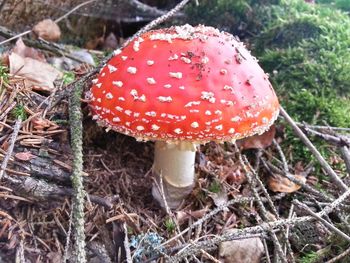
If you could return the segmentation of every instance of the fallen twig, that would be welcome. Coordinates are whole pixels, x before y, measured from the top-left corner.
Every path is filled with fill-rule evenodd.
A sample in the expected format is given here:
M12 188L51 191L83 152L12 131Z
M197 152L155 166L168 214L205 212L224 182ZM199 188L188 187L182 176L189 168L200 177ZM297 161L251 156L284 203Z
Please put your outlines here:
M21 126L22 121L21 119L17 119L14 128L13 133L11 138L9 147L1 165L0 170L0 180L1 180L4 174L9 160L12 154L17 137L19 130Z
M71 144L73 155L73 162L72 166L73 170L71 175L72 183L75 193L73 199L73 224L75 232L75 253L76 261L82 263L86 263L85 241L84 222L84 200L86 195L83 184L82 169L83 171L82 138L82 117L81 104L80 100L82 93L82 86L78 84L72 91L70 98L69 110L69 114L71 134Z
M255 182L258 182L260 187L262 186L264 187L262 183L253 171L249 171L247 167L250 167L248 161L244 158L243 158L238 149L236 145L234 145L235 147L236 153L238 156L239 161L245 172L246 177L254 196L257 200L258 207L260 208L260 212L261 216L264 221L268 221L268 218L267 211L257 191L255 186ZM267 230L272 239L273 242L278 254L279 258L280 261L283 262L287 263L287 258L282 249L282 247L275 233L272 228L268 228ZM266 188L264 192L266 198L268 199L268 203L274 212L274 214L278 215L278 214L266 190Z
M328 228L336 233L345 239L349 241L350 241L350 237L343 232L341 231L333 225L329 223L329 222L322 218L314 212L304 204L297 200L294 200L293 203L294 204L298 206L298 207L302 209L309 214L314 217Z
M82 7L96 1L97 0L90 0L85 2L84 2L78 5L68 12L62 16L56 19L55 22L57 23L64 19L77 10ZM0 46L11 41L19 38L32 32L32 30L28 30L26 31L21 33L13 36L1 42L0 41Z
M341 153L345 163L347 171L347 172L350 176L350 148L346 146L344 146L340 148Z
M245 169L246 174L252 174L249 176L253 176L253 179L256 181L263 192L272 211L277 220L281 219L280 218L280 217L275 206L274 205L272 200L267 190L255 171L247 159L243 154L243 157L237 149L237 151L239 158L240 162L242 163L243 169ZM287 249L288 255L290 259L291 262L295 262L295 261L292 249L289 240L287 233L287 232L286 228L282 233L283 238ZM282 149L280 149L280 155L284 155L282 151ZM265 213L265 219L263 220L267 220L266 210ZM257 194L257 195L261 201L261 197ZM246 165L250 170L249 172L246 167ZM281 251L278 252L281 254ZM263 205L262 200L261 203ZM284 162L286 163L285 159Z
M312 125L304 123L295 122L298 126L303 127L307 126L314 129L329 130L341 131L350 132L350 128L340 127L327 126L317 125Z
M350 255L350 247L343 252L337 256L330 260L325 263L333 263L337 262L347 256Z
M318 137L322 139L331 144L338 146L350 146L350 139L345 136L335 135L328 134L317 131L316 131L305 125L304 128L306 132Z
M307 137L296 124L293 120L283 108L284 107L280 107L280 113L291 126L293 129L295 133L303 142L307 147L314 155L326 172L331 178L334 182L342 191L346 191L349 189L347 185L342 181L332 168L326 161L316 148Z
M300 186L307 191L321 198L326 201L328 201L330 202L335 200L325 194L317 190L311 186L301 181L296 178L291 174L290 173L286 173L265 160L264 158L261 158L261 161L265 168L273 175L273 172L275 172L283 176L284 176L292 182Z

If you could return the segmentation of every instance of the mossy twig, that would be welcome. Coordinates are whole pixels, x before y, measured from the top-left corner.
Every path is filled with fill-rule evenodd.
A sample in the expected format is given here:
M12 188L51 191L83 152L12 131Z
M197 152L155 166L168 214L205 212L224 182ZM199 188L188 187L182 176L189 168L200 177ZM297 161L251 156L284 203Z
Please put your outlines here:
M75 262L84 263L86 262L85 242L84 223L84 201L86 194L84 190L82 172L83 167L82 140L82 119L81 104L82 86L78 82L74 89L72 89L70 98L69 103L69 113L71 136L71 146L73 153L73 162L72 167L73 169L71 177L73 188L75 192L73 199L73 227L75 231L75 254L76 258Z

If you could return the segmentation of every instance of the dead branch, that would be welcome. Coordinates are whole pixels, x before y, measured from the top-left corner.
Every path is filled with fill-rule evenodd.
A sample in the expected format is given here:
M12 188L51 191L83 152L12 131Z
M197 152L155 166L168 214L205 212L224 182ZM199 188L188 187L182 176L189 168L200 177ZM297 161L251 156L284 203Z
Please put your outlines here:
M21 119L17 119L15 124L9 147L7 153L4 158L0 168L0 180L1 180L3 176L9 160L13 152L14 147L19 130L21 126L22 121Z
M71 14L78 10L80 8L91 3L97 1L95 0L91 0L87 1L78 5L68 12L54 21L57 23L69 16ZM9 34L13 36L6 35L4 36L9 38L5 40L1 42L0 41L0 46L6 43L19 38L28 34L32 32L32 30L28 30L19 34ZM11 32L7 29L3 28L2 29L0 32L4 29L5 29L3 33L5 34Z
M200 249L212 249L218 246L219 243L236 239L240 239L245 238L250 235L263 234L270 230L275 231L279 230L285 226L292 226L309 222L315 221L316 219L310 216L304 216L291 219L290 218L286 219L277 220L272 222L265 222L259 225L253 227L249 227L244 229L238 229L229 233L224 234L205 241L198 242L193 244L184 244L183 247L187 247L171 259L181 260L191 255L195 255L200 253ZM348 190L328 206L316 214L320 217L330 213L333 211L350 196L350 190ZM174 251L168 250L169 253Z
M349 147L350 145L350 139L345 136L337 135L333 135L316 131L306 125L305 124L304 129L306 132L316 136L326 141L327 142L336 146L341 146L339 147L345 146Z
M236 153L238 156L239 162L240 162L245 172L248 182L251 187L254 196L257 200L258 208L259 206L261 216L264 221L268 221L268 218L267 211L257 191L257 189L255 185L255 182L260 182L259 185L261 188L262 183L258 178L255 173L248 170L247 165L247 160L243 158L238 149L236 145L235 146ZM272 228L268 228L268 232L271 237L280 260L283 262L288 263L287 258L282 249L282 247L275 233ZM273 203L266 190L265 188L264 194L268 200L268 203L276 214L278 215L278 214L275 207L274 207Z
M11 176L5 173L4 172L3 179L12 189L14 193L29 199L41 202L60 201L67 197L71 197L75 194L72 188L60 186L53 183L49 183L45 180L41 180L31 177L27 177ZM92 202L102 206L108 209L112 209L113 205L110 201L98 196L94 195L89 195L89 198Z
M260 179L258 175L250 164L245 155L242 156L238 150L236 148L237 152L235 152L239 155L239 159L244 168L246 172L251 178L257 182L259 187L262 191L266 198L268 204L272 210L273 214L276 218L279 221L280 217L274 204L268 192L263 183ZM291 262L295 262L294 255L292 251L291 247L287 233L288 231L285 229L283 229L282 234L284 241L285 244L287 248L288 255L290 259ZM261 212L265 214L263 218L266 221L268 217L266 211L267 213L266 209L262 209L264 210ZM280 149L280 156L284 156L282 149ZM263 205L260 195L256 193L260 200L261 200L261 204ZM286 165L286 161L284 158L284 162ZM249 168L249 172L247 168L247 166ZM279 254L281 254L281 251L279 251Z
M331 178L334 182L342 191L346 191L349 189L347 185L342 181L332 168L326 161L316 148L301 130L296 124L293 120L288 114L281 106L280 108L280 113L291 126L293 129L295 133L303 142L307 147L314 155L326 172Z
M29 39L25 39L24 37L23 42L28 46L47 51L59 56L64 56L73 60L80 63L85 63L82 60L68 53L70 53L70 52L62 47L56 44L39 39L35 40ZM6 41L7 43L7 40L11 39L11 40L16 38L20 36L16 34L10 30L2 26L0 26L0 36L2 36L8 39L0 43L0 45ZM32 32L30 31L25 31L28 32Z
M83 179L82 175L83 165L82 142L82 129L83 131L82 122L81 100L82 90L82 86L78 84L71 92L69 104L69 114L71 134L71 144L73 155L73 162L72 183L75 193L74 192L73 205L74 208L73 213L73 224L75 232L75 256L77 262L85 263L86 261L85 243L84 218L84 200L86 195L83 184Z
M303 128L303 127L307 126L313 129L322 130L330 130L346 132L350 132L350 128L340 127L329 126L315 125L309 125L311 124L295 122L298 126Z
M350 237L343 232L341 231L332 224L322 218L314 212L308 207L304 204L297 200L293 200L293 204L294 204L305 211L306 212L310 215L314 217L329 229L331 230L340 236L349 241L350 241Z
M350 148L346 146L344 146L340 148L341 153L345 163L347 170L347 171L350 176Z
M350 247L343 252L337 256L330 260L325 263L333 263L337 262L347 256L350 255Z

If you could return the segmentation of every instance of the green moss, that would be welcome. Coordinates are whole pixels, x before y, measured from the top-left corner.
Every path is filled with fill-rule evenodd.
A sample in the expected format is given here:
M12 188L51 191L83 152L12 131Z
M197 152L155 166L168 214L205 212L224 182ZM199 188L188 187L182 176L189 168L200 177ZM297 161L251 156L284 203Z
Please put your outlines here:
M71 83L75 80L75 76L74 72L69 71L65 71L63 75L63 81L64 85L67 85Z
M200 0L198 6L193 2L185 11L187 15L187 19L185 22L195 25L198 24L203 24L216 27L244 38L253 34L261 30L261 23L259 19L255 19L256 13L254 11L266 5L279 3L282 0L259 0L261 1L253 0Z
M12 116L16 119L21 119L22 121L27 119L27 114L23 106L24 105L17 105L11 112Z
M306 254L300 258L297 262L302 263L314 263L319 262L320 258L320 256L315 252L310 252Z
M176 227L175 223L171 218L167 218L164 223L164 225L168 233L172 233L174 232Z
M286 48L292 46L296 46L300 42L305 39L310 39L318 37L320 35L321 29L314 23L308 19L303 18L299 20L285 23L286 24L273 27L259 36L259 40L255 49L257 53L257 49L262 51L267 45L270 48Z
M331 92L327 92L326 94L322 94L322 92L315 92L320 94L315 95L310 90L303 89L295 93L291 94L289 101L287 104L287 109L289 112L293 112L297 121L305 121L310 124L324 124L325 120L329 125L334 126L348 127L350 123L350 107L349 100L340 97Z
M9 78L8 72L8 68L5 66L3 66L0 62L0 81L2 81L6 83L8 82Z
M218 181L214 181L209 185L208 190L210 192L215 193L219 193L221 190L221 186L219 182Z
M318 3L321 3L326 5L330 7L336 8L345 11L350 12L350 1L348 0L318 0Z

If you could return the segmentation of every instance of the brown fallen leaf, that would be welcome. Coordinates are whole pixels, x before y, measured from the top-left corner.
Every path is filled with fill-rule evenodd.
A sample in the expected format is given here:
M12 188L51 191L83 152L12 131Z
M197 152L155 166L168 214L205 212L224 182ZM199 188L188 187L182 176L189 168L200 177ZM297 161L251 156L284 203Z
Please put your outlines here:
M275 174L274 176L270 176L268 179L268 187L271 191L275 192L290 193L294 192L300 189L301 187L300 185L296 184L285 177L281 176L282 175ZM294 177L304 183L306 182L306 178L300 175L296 174L295 173Z
M233 166L222 166L222 171L219 173L218 174L221 181L225 181L230 185L234 185L232 184L239 185L243 184L246 180L246 176L241 167L237 165Z
M276 128L275 130L275 125L272 125L269 130L260 135L256 135L242 139L237 141L237 146L243 149L263 149L271 145L273 140L275 136Z
M50 19L46 19L41 21L34 26L32 30L35 34L36 36L41 38L47 41L55 41L59 40L61 36L61 32L59 27L55 22Z
M43 62L46 62L46 59L43 53L42 53L36 49L26 46L23 41L22 38L19 38L16 42L16 43L13 49L12 50L13 53L15 53L24 58L27 57Z
M54 68L48 64L31 58L24 58L19 55L15 53L9 55L10 70L10 74L15 74L13 75L21 76L25 78L25 87L29 88L33 87L34 89L39 87L41 91L42 90L50 92L54 89L54 83L53 85L54 80L62 74L62 73Z
M194 218L197 219L201 218L207 213L208 209L208 207L206 207L204 208L199 210L191 211L177 211L176 214L176 218L179 225L181 225L188 221L190 218Z
M15 154L15 157L20 160L23 161L28 161L37 157L38 156L33 155L30 151L25 151L27 152L20 152Z
M213 201L216 206L218 207L227 203L228 199L227 192L223 189L222 188L219 192L215 193L210 193L209 191L208 195Z

